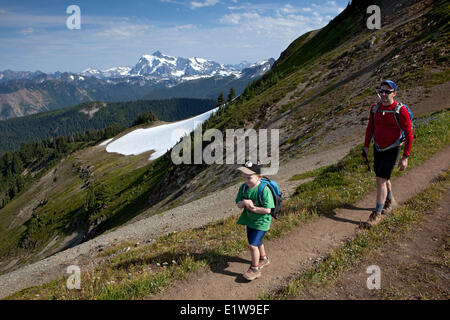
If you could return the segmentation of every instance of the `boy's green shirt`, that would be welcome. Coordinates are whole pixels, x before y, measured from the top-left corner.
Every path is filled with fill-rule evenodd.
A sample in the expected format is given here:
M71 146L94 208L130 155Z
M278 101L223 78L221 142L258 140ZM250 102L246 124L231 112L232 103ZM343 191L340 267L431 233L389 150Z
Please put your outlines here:
M267 231L269 230L272 218L271 214L258 214L251 211L246 208L245 207L242 213L237 222L237 224L245 225L251 228L263 231ZM259 204L257 199L258 197L258 190L260 183L259 181L258 185L253 188L247 188L247 189L244 195L242 193L243 185L241 185L236 198L236 203L244 199L251 199L256 207L271 208L275 208L274 200L271 192L268 187L264 188L262 196L262 204Z

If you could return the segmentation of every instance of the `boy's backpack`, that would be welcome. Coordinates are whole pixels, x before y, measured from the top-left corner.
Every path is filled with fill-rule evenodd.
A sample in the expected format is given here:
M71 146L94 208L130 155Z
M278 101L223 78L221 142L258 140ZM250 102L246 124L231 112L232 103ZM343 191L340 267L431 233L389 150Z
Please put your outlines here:
M282 194L278 187L277 183L274 181L266 177L264 177L260 180L260 184L258 190L258 201L259 205L262 205L262 197L264 188L267 186L271 192L273 196L275 208L271 208L271 215L276 219L278 219L281 214L282 206ZM247 184L244 183L242 191L243 195L245 193L248 187Z
M375 117L376 112L389 113L394 113L395 119L398 126L401 132L399 138L391 145L385 148L381 149L376 142L373 135L374 135L374 129L372 133L372 138L376 149L379 151L385 151L391 149L391 148L401 146L405 140L405 136L403 130L402 130L400 125L399 114L402 107L405 107L408 112L411 121L412 129L414 128L413 123L413 115L409 107L406 105L400 102L398 102L394 110L385 111L387 110L379 111L378 110L380 103L379 101L372 109L372 112Z

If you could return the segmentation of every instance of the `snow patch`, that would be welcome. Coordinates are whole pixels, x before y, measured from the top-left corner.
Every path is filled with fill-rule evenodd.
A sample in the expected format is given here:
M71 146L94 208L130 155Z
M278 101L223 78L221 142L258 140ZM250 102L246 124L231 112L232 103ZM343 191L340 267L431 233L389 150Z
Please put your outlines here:
M115 138L110 138L112 139L109 139L105 141L100 144L99 145L99 146L103 146L106 145L114 139Z
M185 135L193 131L195 122L204 122L214 113L219 109L217 108L211 110L192 118L168 124L158 126L146 129L137 129L118 139L109 144L106 148L106 151L110 153L117 153L125 155L137 155L152 150L156 151L150 156L149 160L153 160L158 158L166 153L171 148Z

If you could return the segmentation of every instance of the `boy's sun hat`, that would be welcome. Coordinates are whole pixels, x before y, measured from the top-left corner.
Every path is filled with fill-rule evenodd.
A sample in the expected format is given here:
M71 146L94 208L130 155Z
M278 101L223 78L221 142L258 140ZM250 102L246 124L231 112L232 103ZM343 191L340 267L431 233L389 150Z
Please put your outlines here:
M391 88L395 90L393 91L397 91L397 86L395 82L391 80L383 80L380 85L380 86L384 85L388 85Z
M244 165L244 166L238 168L236 169L242 172L242 173L250 175L255 174L261 174L262 169L261 165L256 164L251 162L252 161L246 161Z

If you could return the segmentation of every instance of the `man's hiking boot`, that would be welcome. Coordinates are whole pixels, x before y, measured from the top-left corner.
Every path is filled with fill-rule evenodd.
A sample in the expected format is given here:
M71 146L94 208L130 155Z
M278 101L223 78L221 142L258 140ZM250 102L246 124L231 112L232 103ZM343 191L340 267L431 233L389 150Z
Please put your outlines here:
M266 257L259 260L259 268L261 269L265 266L269 265L270 263L270 261L268 257L266 255Z
M261 276L261 272L259 267L257 268L250 267L243 275L244 278L250 281L260 277Z
M393 197L390 199L386 199L384 206L382 210L382 214L389 214L391 213L393 209L397 207L397 203L395 199Z
M372 227L378 224L382 219L382 214L374 210L369 217L368 224L368 225Z

